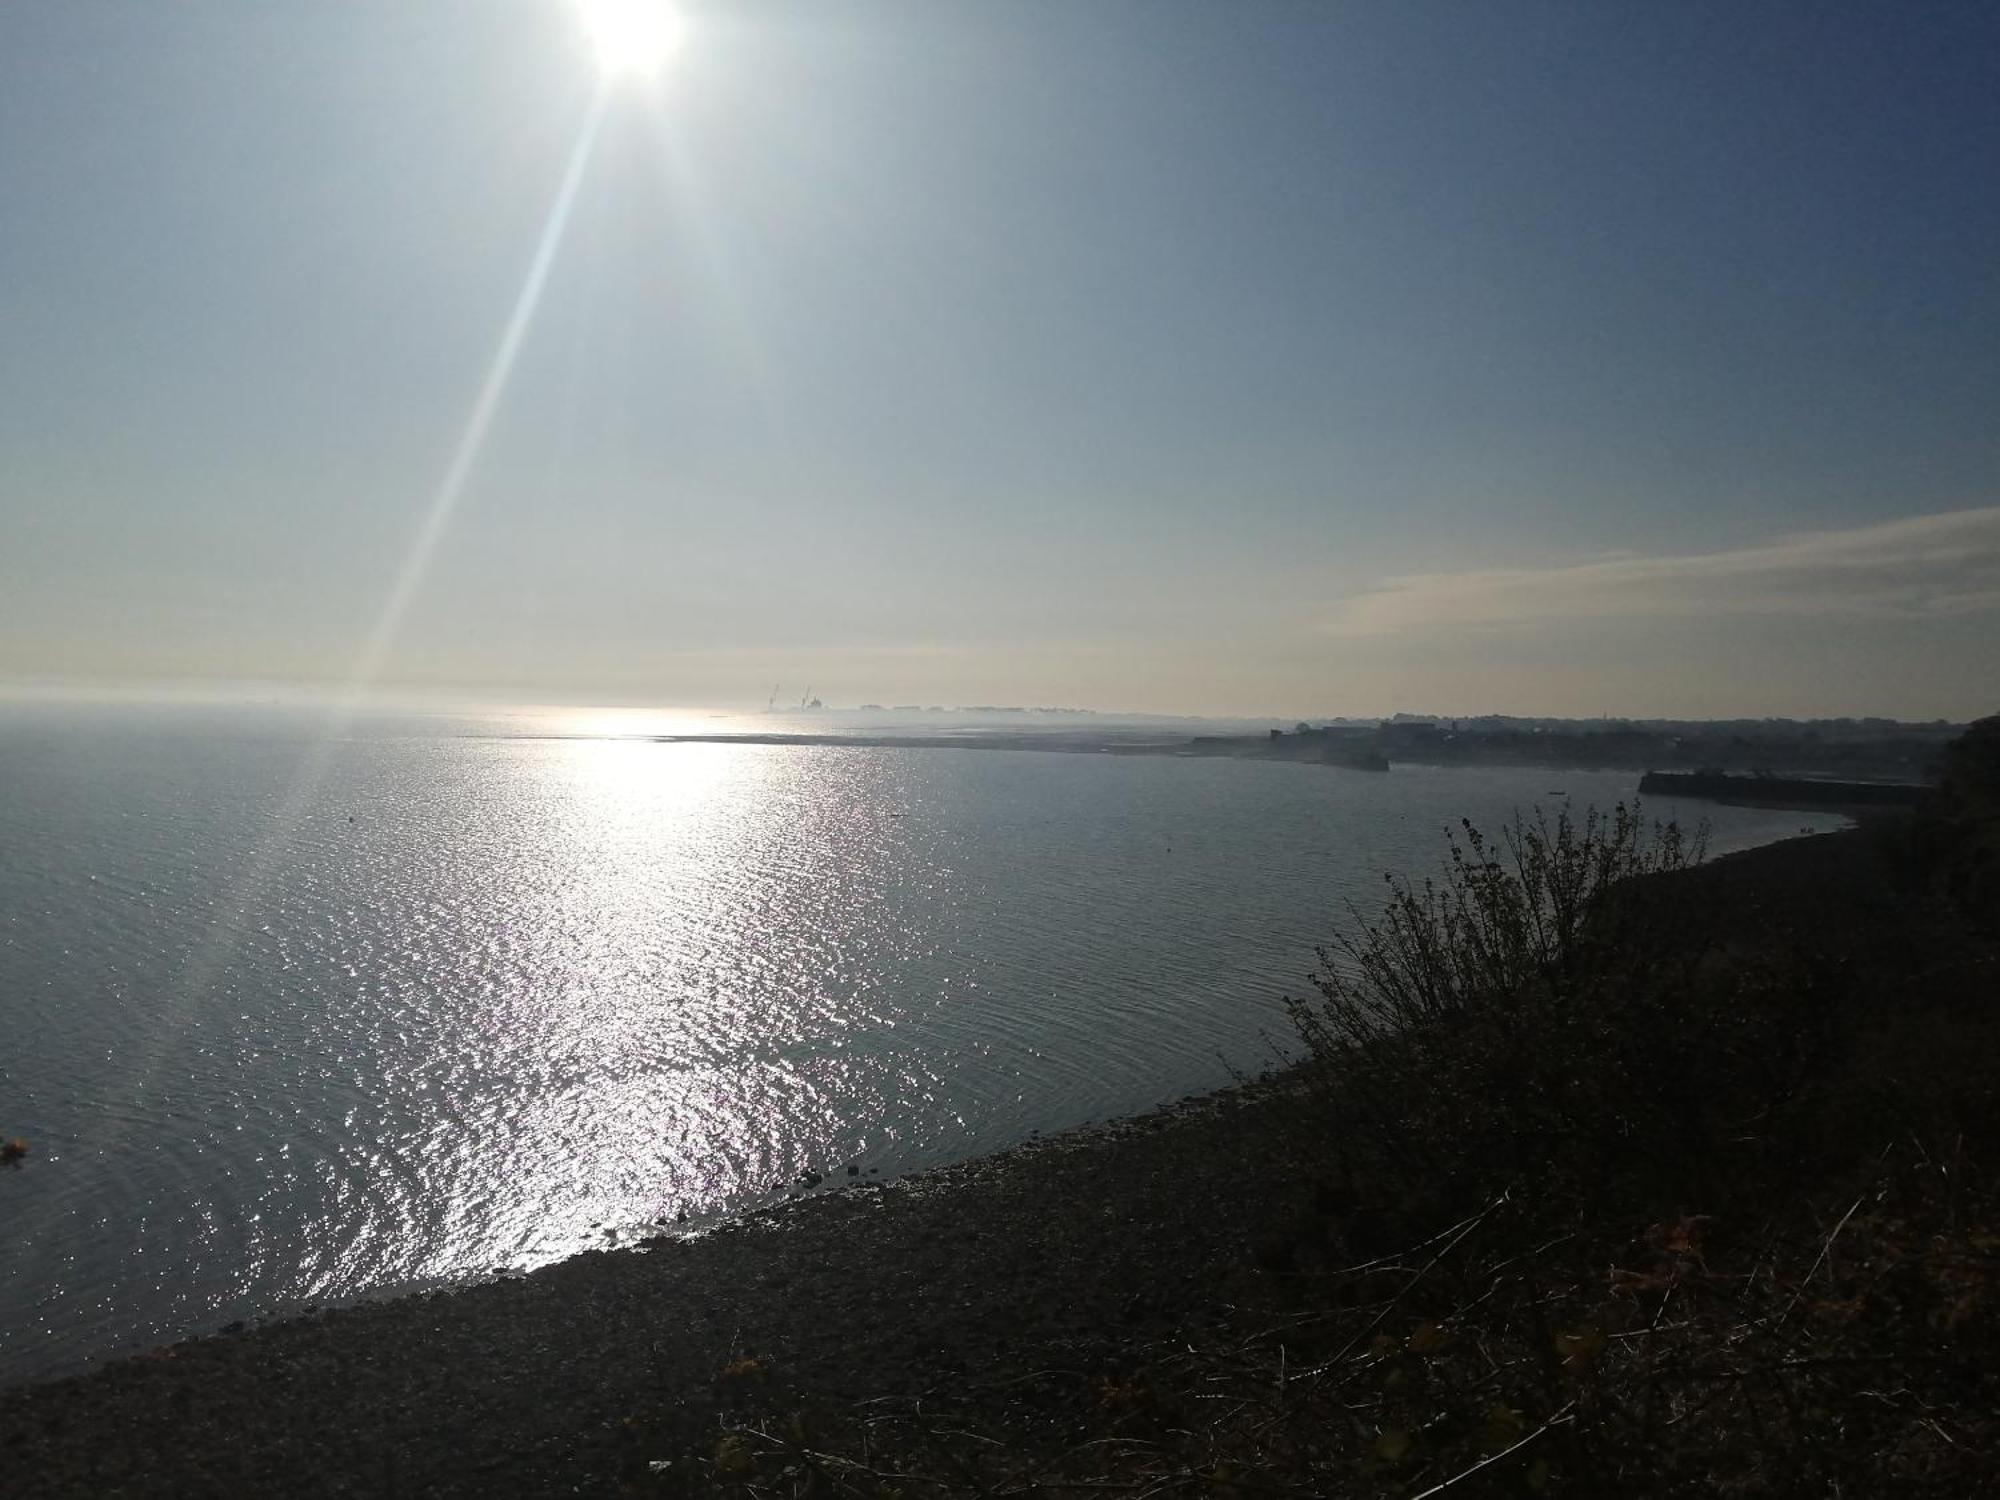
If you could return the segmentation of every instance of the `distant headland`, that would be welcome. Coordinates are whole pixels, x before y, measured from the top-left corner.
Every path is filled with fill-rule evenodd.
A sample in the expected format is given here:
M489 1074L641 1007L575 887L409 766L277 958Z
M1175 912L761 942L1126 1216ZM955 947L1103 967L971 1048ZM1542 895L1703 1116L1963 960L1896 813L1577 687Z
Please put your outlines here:
M1384 772L1396 765L1503 765L1635 770L1667 777L1643 788L1657 794L1759 800L1785 779L1816 784L1786 801L1859 803L1909 800L1909 791L1935 779L1946 746L1964 727L1943 721L1913 723L1877 718L1800 721L1784 719L1708 721L1528 718L1493 715L1459 718L1404 713L1376 720L1333 719L1249 732L1189 734L1156 724L1105 717L1093 724L981 725L973 716L997 711L982 708L944 731L860 725L849 731L729 733L657 736L661 742L1000 750L1252 759ZM1839 782L1898 787L1903 791L1835 796L1824 784Z

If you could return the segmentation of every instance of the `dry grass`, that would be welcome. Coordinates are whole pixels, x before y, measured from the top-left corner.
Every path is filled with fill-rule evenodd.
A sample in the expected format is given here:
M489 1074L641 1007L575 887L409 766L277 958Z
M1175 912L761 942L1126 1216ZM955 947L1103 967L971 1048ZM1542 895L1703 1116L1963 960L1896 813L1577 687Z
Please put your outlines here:
M1138 1495L1848 1494L1973 1495L1992 1483L1996 1450L1994 1276L2000 1269L2000 1207L1969 1165L1892 1150L1861 1194L1823 1217L1736 1224L1696 1214L1644 1226L1621 1241L1585 1224L1539 1242L1552 1226L1510 1195L1402 1254L1317 1275L1296 1287L1288 1308L1213 1344L1133 1344L1128 1374L1113 1380L1043 1371L1026 1420L1009 1420L1007 1392L945 1385L926 1398L814 1412L807 1397L764 1371L720 1403L711 1447L632 1478L632 1493L736 1493L759 1496Z

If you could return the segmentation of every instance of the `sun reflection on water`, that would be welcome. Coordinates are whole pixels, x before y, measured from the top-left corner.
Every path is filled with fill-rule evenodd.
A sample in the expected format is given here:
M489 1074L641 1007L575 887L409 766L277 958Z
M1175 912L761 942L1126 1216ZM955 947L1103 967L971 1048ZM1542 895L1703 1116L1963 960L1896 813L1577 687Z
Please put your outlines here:
M210 986L169 1008L188 947L283 804L289 758L282 746L84 739L14 765L20 780L0 792L17 839L0 871L19 939L0 945L0 999L21 1052L7 1076L51 1167L6 1184L14 1258L0 1269L0 1373L37 1372L288 1307L541 1263L654 1227L765 1201L808 1176L895 1175L1227 1079L1217 1054L1257 1067L1331 909L1433 853L1447 809L1486 822L1545 790L1545 773L1410 771L1367 782L1249 763L540 737L508 724L488 738L388 738L346 745ZM1794 831L1798 815L1718 810L1719 845L1756 828ZM1629 793L1630 777L1575 772L1570 792L1602 804Z
M891 1100L917 1079L857 1041L890 1021L873 1008L882 968L910 934L897 926L888 893L900 885L893 821L870 774L803 777L796 756L714 745L578 739L539 759L541 786L522 842L504 937L515 982L489 988L479 1030L495 1071L514 1080L513 1097L473 1109L428 1146L442 1201L456 1205L420 1276L479 1268L502 1243L515 1264L553 1259L629 1226L702 1215L797 1180L844 1136L849 1153L880 1143ZM466 1058L446 1092L471 1100L487 1067ZM502 1122L517 1144L502 1179L488 1158Z

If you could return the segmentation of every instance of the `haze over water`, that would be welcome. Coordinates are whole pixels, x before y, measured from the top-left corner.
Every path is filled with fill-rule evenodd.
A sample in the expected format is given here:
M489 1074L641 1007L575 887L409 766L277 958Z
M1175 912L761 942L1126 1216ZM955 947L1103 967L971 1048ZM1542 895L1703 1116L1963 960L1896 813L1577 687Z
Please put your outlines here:
M6 1128L34 1141L33 1168L0 1181L11 1241L0 1278L0 1378L47 1374L285 1307L537 1265L687 1215L692 1221L755 1204L808 1173L894 1176L1211 1087L1265 1065L1285 1027L1279 997L1298 989L1346 900L1375 901L1382 870L1422 871L1460 814L1489 827L1560 789L1578 805L1630 798L1634 775L1533 769L1351 771L1263 762L1002 751L658 743L642 739L537 737L538 720L364 722L323 750L293 721L196 711L127 713L13 706L0 712L0 1084ZM1716 849L1745 846L1839 819L1716 807L1683 811L1712 823Z

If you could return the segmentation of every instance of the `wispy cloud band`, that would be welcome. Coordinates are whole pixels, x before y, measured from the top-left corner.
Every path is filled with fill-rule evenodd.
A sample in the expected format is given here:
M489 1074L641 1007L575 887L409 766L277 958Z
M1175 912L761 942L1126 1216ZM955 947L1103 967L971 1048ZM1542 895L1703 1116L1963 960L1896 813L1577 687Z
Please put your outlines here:
M1548 620L1693 617L1725 614L1940 617L2000 609L2000 506L1924 516L1863 527L1792 535L1765 544L1705 554L1651 556L1627 554L1540 568L1486 569L1400 576L1341 602L1329 626L1338 635L1377 635L1437 627L1497 625Z

